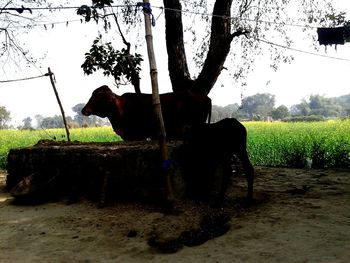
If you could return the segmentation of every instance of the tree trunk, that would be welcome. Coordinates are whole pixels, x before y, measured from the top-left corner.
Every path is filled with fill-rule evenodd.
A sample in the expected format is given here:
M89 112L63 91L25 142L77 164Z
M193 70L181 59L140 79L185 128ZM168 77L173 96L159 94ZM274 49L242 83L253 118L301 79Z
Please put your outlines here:
M181 13L173 10L181 10L181 5L179 0L164 0L166 27L166 39L168 58L169 72L174 91L185 89L192 89L201 93L209 94L222 70L227 56L230 50L230 46L233 38L246 33L240 30L231 35L231 25L230 21L232 0L217 0L214 6L211 30L211 36L208 54L201 72L196 80L192 81L188 70L183 39L183 31Z
M209 49L203 68L196 81L195 80L196 87L206 94L208 94L214 85L223 68L224 63L228 54L230 50L230 46L232 41L230 17L231 11L232 0L219 0L215 2L213 13L211 29L211 35Z
M182 10L181 3L177 0L164 0L165 13L166 33L166 39L168 58L168 63L169 73L172 84L173 91L181 91L186 90L191 88L192 82L188 68L187 63L183 38L182 13L175 10Z

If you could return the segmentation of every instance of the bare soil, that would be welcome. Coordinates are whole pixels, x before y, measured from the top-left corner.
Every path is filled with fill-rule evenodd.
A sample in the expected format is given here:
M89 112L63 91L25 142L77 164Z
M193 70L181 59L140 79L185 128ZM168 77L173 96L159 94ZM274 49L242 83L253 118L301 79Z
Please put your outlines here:
M227 200L223 208L218 209L210 208L204 204L187 201L176 201L177 215L164 214L160 208L149 204L135 203L126 203L110 205L104 208L98 208L97 204L85 200L69 205L63 200L34 205L17 205L4 187L6 173L0 171L0 262L173 262L318 262L350 262L350 169L312 170L256 167L254 203L248 207L245 203L244 198L246 187L244 178L236 176L227 194ZM205 232L202 219L209 215L218 217L213 220L222 226L208 238L192 244L184 242L181 238L185 232L192 235Z

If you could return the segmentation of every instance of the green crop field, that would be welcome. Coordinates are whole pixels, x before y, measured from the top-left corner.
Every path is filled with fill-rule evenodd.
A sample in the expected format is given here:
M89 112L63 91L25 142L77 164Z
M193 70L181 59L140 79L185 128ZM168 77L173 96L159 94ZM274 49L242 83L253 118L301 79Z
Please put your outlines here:
M350 120L335 120L333 121L307 123L303 122L297 123L269 122L247 122L243 123L247 129L248 133L248 150L251 161L254 165L265 166L306 167L312 166L316 168L339 167L350 168ZM41 139L46 139L65 140L65 129L51 129L47 130L0 130L0 169L6 169L7 154L11 148L29 147L35 144ZM70 129L71 140L86 142L103 142L120 141L119 137L115 135L111 127L103 127L99 128L92 128ZM207 138L214 140L216 138Z
M248 151L252 162L256 165L268 166L305 167L311 166L316 168L339 167L350 167L350 120L333 120L325 122L307 122L291 123L275 122L271 123L265 122L250 122L244 123L248 131Z

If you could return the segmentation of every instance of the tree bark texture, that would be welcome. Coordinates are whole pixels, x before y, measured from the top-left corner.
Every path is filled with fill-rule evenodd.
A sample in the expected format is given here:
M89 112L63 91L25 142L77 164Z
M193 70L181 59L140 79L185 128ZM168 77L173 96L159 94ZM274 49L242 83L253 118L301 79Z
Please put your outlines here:
M183 37L182 15L181 11L177 10L182 10L182 6L178 0L164 0L165 13L166 35L166 41L168 57L168 63L169 73L172 85L173 91L183 91L191 88L192 81L190 75L188 68L184 44Z

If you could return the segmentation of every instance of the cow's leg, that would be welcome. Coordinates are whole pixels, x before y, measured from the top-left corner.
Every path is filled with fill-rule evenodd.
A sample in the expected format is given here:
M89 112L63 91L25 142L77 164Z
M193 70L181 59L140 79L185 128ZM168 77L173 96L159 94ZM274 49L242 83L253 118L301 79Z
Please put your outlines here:
M231 159L229 158L230 159L225 159L222 163L222 177L220 190L218 198L218 202L222 204L223 204L227 190L228 187L231 180L232 174Z
M251 201L253 198L253 191L254 173L254 169L250 161L246 150L244 148L244 150L238 153L238 157L241 161L244 169L245 175L247 182L248 191L247 192L247 197L248 201Z

